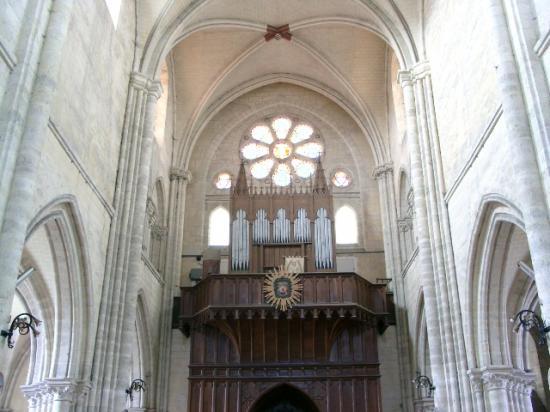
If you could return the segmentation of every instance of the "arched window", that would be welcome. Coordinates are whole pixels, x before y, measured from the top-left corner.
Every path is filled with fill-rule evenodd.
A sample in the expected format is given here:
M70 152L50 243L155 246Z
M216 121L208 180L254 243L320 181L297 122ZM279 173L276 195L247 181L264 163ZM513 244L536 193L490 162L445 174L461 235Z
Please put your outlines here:
M335 217L336 244L358 244L358 226L356 212L349 206L342 206L337 210Z
M228 246L229 244L230 218L229 213L226 209L222 207L218 207L212 211L209 218L208 241L208 246Z

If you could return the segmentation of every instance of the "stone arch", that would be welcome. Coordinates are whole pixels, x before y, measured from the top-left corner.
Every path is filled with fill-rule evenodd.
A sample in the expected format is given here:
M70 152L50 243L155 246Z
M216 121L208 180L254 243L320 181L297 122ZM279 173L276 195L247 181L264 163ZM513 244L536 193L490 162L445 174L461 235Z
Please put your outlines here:
M206 7L211 0L201 0L188 5L179 10L170 10L166 8L161 14L145 42L143 55L140 64L140 69L149 76L154 77L157 73L164 56L184 37L200 29L210 28L214 25L225 27L245 27L252 30L263 31L265 26L247 21L235 19L229 20L193 21L195 12L199 9ZM356 2L364 6L372 15L372 20L361 20L335 17L329 18L310 19L300 22L292 22L292 27L324 24L338 22L342 24L359 26L374 33L384 39L394 49L402 68L415 63L418 59L418 52L411 31L401 13L395 5L391 7L395 17L381 8L371 0L356 0Z
M184 138L180 139L183 143L176 148L176 162L184 167L188 167L190 156L196 143L202 132L212 119L228 105L240 97L269 85L280 83L294 85L319 94L334 103L350 116L366 138L375 164L383 164L389 162L389 155L388 148L370 115L366 116L367 108L361 110L340 93L332 88L313 79L302 76L286 73L276 73L252 79L240 85L235 89L229 91L222 96L213 104L204 108L200 116ZM246 117L251 118L258 113L256 109ZM319 115L309 114L314 120ZM264 110L267 106L259 109ZM305 108L300 107L303 111Z
M529 247L521 213L518 208L502 196L490 193L483 198L475 224L469 254L469 278L470 292L467 296L467 306L470 310L470 318L466 326L471 368L469 372L477 403L487 403L495 410L506 408L508 404L522 405L523 410L531 410L531 391L547 372L541 375L538 363L536 373L529 373L532 358L528 360L529 348L528 335L523 329L514 331L514 326L509 320L522 309L540 310L534 277L528 273L532 267ZM497 390L501 391L500 397L490 396ZM542 398L546 397L542 388Z
M248 410L251 412L262 412L267 410L271 411L274 406L282 402L288 401L288 407L301 408L296 410L300 410L306 412L317 412L319 410L314 401L304 392L295 386L288 383L282 383L266 390L258 397Z
M423 290L420 290L417 306L415 328L415 340L414 345L415 351L414 356L416 371L423 375L431 376L431 370L429 344L428 342L426 318L424 305L425 305Z
M29 224L20 266L21 270L16 287L16 295L25 309L43 322L39 325L40 334L35 338L29 335L28 352L29 365L26 384L22 389L32 406L35 402L51 403L61 391L67 393L67 402L74 404L78 398L89 386L85 378L89 376L90 356L88 349L90 335L89 322L91 318L92 292L86 242L82 222L75 199L72 195L64 195L55 199L41 209ZM17 355L11 361L21 363ZM5 399L4 403L9 405L9 399Z
M155 404L155 372L153 362L153 356L147 306L143 290L138 293L137 299L135 325L135 340L132 351L132 366L128 384L129 384L135 379L143 379L145 382L145 391L135 392L132 395L132 400L128 402L131 408L148 408Z

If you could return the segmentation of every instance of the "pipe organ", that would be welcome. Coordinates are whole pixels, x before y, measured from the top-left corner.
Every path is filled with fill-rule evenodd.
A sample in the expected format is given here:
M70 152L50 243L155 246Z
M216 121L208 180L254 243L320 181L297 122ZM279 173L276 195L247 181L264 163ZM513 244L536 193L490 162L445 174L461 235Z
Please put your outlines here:
M290 409L317 412L344 411L381 411L380 372L377 351L377 333L381 333L391 320L385 285L375 285L355 273L336 273L332 198L319 162L314 182L306 188L254 188L247 185L245 170L242 164L230 199L231 217L230 274L219 274L219 262L204 261L202 280L192 287L181 287L180 329L191 338L189 372L189 403L180 409L195 412L255 412L287 410L289 400L295 395L309 400L309 406ZM275 278L271 292L265 290L268 276L265 272L282 265L290 255L300 268L294 278L297 283L285 283L285 277ZM282 309L268 299L269 292L282 298L294 288L301 291L296 297L293 306Z
M231 195L231 232L230 267L232 272L264 272L284 264L284 257L289 256L303 256L305 272L335 270L334 223L332 201L332 195L326 183L322 168L319 163L318 172L314 184L304 187L273 188L269 187L257 188L248 186L244 165L241 166L236 184Z

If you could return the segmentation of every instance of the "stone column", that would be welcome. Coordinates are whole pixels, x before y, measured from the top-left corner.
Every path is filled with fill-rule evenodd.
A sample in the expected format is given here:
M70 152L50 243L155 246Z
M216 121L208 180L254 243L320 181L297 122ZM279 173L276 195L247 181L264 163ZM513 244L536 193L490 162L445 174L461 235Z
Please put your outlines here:
M41 53L30 102L18 152L12 150L10 157L16 156L15 166L1 226L0 237L0 288L0 326L5 329L8 322L23 248L28 224L32 218L33 199L36 182L36 173L41 160L41 154L46 137L51 107L57 87L57 80L62 59L62 53L75 0L57 0L53 3ZM6 365L3 357L0 350L0 365Z
M518 412L528 411L532 410L532 403L531 399L532 393L535 388L535 375L531 373L524 372L520 370L516 370L514 374L516 382L517 410Z
M462 315L458 293L458 287L455 270L447 206L444 197L445 190L442 163L429 67L428 63L424 62L414 66L410 72L399 72L404 91L408 96L405 101L407 113L407 126L408 144L412 163L411 172L414 191L416 220L418 232L419 257L422 261L420 254L423 248L430 266L423 269L426 273L431 272L430 281L433 287L434 300L437 305L437 320L444 350L441 355L448 402L449 409L457 404L466 409L472 409L470 386L466 375L467 363L465 344L462 326ZM430 320L427 316L429 326Z
M168 395L169 385L172 332L172 315L173 297L180 295L177 287L180 283L181 269L181 256L183 245L183 233L186 192L187 186L192 177L189 171L172 167L170 173L168 232L165 272L165 281L163 293L160 336L158 364L159 368L157 387L158 400L157 405L160 411L168 411Z
M96 380L89 406L90 410L122 410L125 398L124 391L126 383L128 366L132 352L130 339L133 331L136 314L137 290L138 286L136 280L141 267L141 253L153 140L153 124L157 99L161 94L161 86L159 82L150 80L142 74L135 72L131 74L120 155L114 205L115 213L111 226L102 295L93 369L93 375Z
M490 0L489 4L497 57L497 78L503 110L503 118L506 122L507 134L505 143L513 154L510 158L512 162L512 169L516 172L514 178L521 202L520 206L523 217L535 274L538 294L541 304L541 314L546 321L550 321L550 253L550 222L547 199L550 189L543 186L541 178L541 172L537 166L537 159L530 127L523 98L523 94L512 48L510 42L505 14L500 0ZM539 146L536 150L549 150ZM543 175L549 170L542 170Z
M507 376L496 373L484 373L482 377L488 402L489 410L496 412L513 412L508 397L508 392L507 388L509 383Z
M449 409L443 364L443 353L441 345L441 333L434 281L434 271L432 263L430 239L425 193L424 178L419 143L416 107L412 76L407 72L400 72L399 80L402 85L406 118L407 142L411 158L411 182L414 190L415 202L415 210L418 244L418 264L424 295L426 320L430 353L430 362L432 369L432 379L436 388L434 395L434 401L435 407L444 410Z
M396 300L395 305L396 313L398 357L398 362L400 370L400 386L403 403L403 411L411 410L412 404L412 396L410 382L411 370L410 355L410 350L408 342L408 320L405 310L405 303L404 284L400 270L399 237L397 221L397 214L393 178L393 167L390 163L378 166L374 169L373 174L379 185L379 191L381 211L383 223L384 246L386 265L386 276L392 278L393 282Z
M531 136L540 171L542 176L541 183L545 192L547 207L550 208L550 93L549 89L550 73L550 67L544 67L543 54L546 32L540 32L536 17L534 13L533 0L494 0L489 2L490 9L493 21L495 48L497 56L497 69L499 81L504 80L511 89L503 87L501 90L513 99L506 103L509 110L513 108L508 104L512 103L515 107L509 111L524 131Z
M485 410L484 398L483 389L483 384L481 376L481 372L477 369L472 369L467 372L469 377L473 395L473 403L474 411L479 412L484 412Z

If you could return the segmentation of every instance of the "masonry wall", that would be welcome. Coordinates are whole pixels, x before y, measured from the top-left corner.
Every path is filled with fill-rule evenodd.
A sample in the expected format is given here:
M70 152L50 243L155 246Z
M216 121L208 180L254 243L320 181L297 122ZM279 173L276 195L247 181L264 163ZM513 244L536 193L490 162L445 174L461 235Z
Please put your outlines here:
M195 264L192 255L199 254L207 247L209 213L219 206L229 207L229 191L216 189L213 182L218 173L227 171L235 178L240 164L239 151L240 140L246 129L267 116L287 113L296 116L318 128L325 144L326 152L323 159L323 165L327 178L339 167L350 171L353 181L347 189L334 189L334 204L335 212L340 206L349 205L355 209L359 222L359 245L337 245L337 256L353 256L356 260L358 273L372 280L384 276L385 270L377 183L372 176L374 166L368 143L365 138L343 110L325 98L297 86L276 84L250 92L228 105L208 123L193 149L189 168L194 177L192 183L188 186L184 235L184 255L189 256L184 262L182 285L186 283L188 270Z

